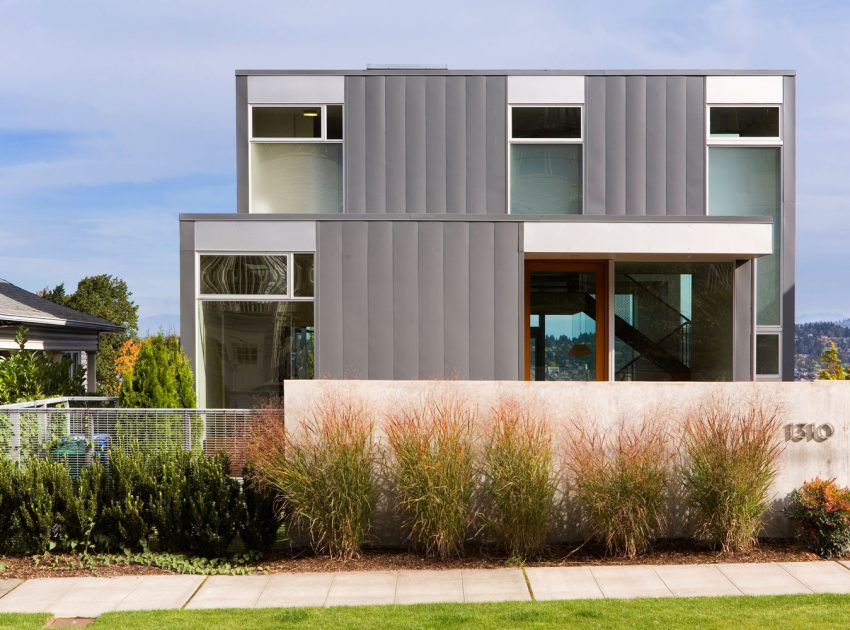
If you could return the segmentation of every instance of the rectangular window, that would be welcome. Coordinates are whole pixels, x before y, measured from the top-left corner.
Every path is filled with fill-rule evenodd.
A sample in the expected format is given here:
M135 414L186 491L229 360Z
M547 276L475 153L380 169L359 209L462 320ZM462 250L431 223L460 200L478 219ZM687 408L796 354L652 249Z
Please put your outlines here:
M771 138L776 139L780 138L779 107L773 106L715 106L710 108L710 118L709 133L710 137L720 139L755 138Z
M756 337L756 374L776 376L780 375L780 340L778 334L758 334Z
M510 110L510 213L515 214L581 214L583 207L583 179L582 108L577 106L544 107L512 106Z
M779 147L712 147L708 151L708 208L711 215L738 216L766 216L773 219L773 254L757 258L756 297L757 325L780 325L781 301L780 276L781 246L781 156Z
M259 256L200 255L200 293L207 295L273 295L284 296L288 295L288 256Z
M293 255L294 261L294 297L314 297L315 274L314 267L314 255L297 253Z
M339 213L343 211L343 105L267 106L251 106L251 133L249 161L250 175L250 212L255 213Z

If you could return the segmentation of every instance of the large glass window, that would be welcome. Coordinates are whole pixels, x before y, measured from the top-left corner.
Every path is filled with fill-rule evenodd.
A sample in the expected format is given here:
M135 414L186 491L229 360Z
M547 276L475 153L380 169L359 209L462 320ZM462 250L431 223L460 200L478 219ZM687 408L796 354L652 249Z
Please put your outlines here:
M256 213L338 213L343 211L343 105L315 105L311 106L253 106L251 110L250 185L250 211Z
M510 145L510 213L515 214L581 214L583 206L582 125L580 107L536 107L514 106L511 108Z
M288 256L264 256L200 255L200 293L215 295L288 295L287 271L288 263ZM300 254L296 256L308 256L312 267L312 254Z
M779 116L779 108L775 106L712 106L710 110L710 118L709 133L710 137L719 139L728 138L734 139L741 138L773 138L778 139L780 135Z
M708 207L710 214L732 216L765 216L773 218L773 254L757 258L756 300L757 325L779 325L781 309L780 269L781 253L781 156L779 147L721 147L711 146L709 150L708 172L709 176Z
M615 380L657 381L661 380L702 381L727 381L732 379L733 351L733 263L661 263L624 262L615 264Z

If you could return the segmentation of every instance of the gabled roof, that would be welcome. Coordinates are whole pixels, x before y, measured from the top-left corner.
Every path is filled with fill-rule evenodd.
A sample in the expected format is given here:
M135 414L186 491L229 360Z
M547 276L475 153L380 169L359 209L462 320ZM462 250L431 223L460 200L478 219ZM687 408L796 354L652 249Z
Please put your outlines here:
M0 324L30 324L94 330L101 332L114 332L123 331L125 327L111 323L105 319L87 314L64 306L59 305L10 283L0 277Z

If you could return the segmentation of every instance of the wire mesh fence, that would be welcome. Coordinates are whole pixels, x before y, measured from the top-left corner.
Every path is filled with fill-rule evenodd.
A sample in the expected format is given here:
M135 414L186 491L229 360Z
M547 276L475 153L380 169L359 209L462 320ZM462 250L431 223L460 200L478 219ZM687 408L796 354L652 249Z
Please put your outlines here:
M228 455L232 475L239 476L244 466L253 426L262 419L277 416L283 421L282 411L249 409L135 409L113 408L2 408L0 412L0 455L17 461L34 457L49 458L67 463L73 475L96 458L108 467L109 449L136 447L146 450L202 450L208 454L223 452Z

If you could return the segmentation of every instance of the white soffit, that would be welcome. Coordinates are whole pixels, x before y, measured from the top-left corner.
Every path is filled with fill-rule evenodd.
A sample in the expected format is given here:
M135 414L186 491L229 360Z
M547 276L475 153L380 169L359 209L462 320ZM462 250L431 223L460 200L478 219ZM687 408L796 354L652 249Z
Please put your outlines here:
M642 255L725 256L730 258L751 258L772 253L772 238L773 226L769 223L749 223L685 222L667 223L649 222L645 223L631 222L575 222L563 223L541 222L526 222L524 226L524 253L553 254L558 253L604 255Z
M291 76L247 76L247 94L249 103L284 103L301 104L344 103L344 76L307 76L293 75Z
M507 95L508 103L527 104L583 104L585 100L585 76L507 76Z
M763 103L772 104L781 104L783 100L783 76L707 76L706 81L706 103L711 104L759 104Z
M286 251L316 251L316 223L311 221L197 221L195 228L195 251L267 252Z

